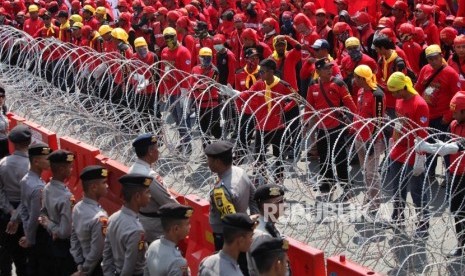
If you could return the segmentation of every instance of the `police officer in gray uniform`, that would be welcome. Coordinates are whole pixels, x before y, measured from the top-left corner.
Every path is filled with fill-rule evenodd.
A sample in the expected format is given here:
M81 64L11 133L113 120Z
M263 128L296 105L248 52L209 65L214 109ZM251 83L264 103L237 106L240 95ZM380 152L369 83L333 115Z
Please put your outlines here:
M27 275L35 275L44 276L49 275L50 264L50 240L46 229L41 226L38 220L42 206L42 191L45 186L45 182L41 178L42 171L49 169L50 165L47 158L51 151L48 145L43 143L39 143L30 146L28 152L30 163L30 169L20 182L21 188L21 202L20 207L18 207L22 222L24 231L24 235L19 242L20 246L24 248L29 248L27 267Z
M106 195L108 186L107 183L108 170L101 166L89 166L83 169L80 175L82 183L84 195L83 199L77 203L73 210L72 215L73 225L71 237L71 247L70 251L75 261L78 265L78 271L72 276L86 275L99 276L103 274L100 264L102 259L105 236L108 222L108 216L105 210L100 206L98 202L100 198Z
M267 275L284 276L288 273L289 260L287 254L289 244L287 240L282 238L274 238L270 236L264 236L261 240L251 246L251 253L257 265L258 271L258 275Z
M190 228L190 218L193 212L193 207L182 205L178 203L169 203L160 207L159 213L164 231L164 235L150 245L146 254L147 264L145 271L144 276L162 276L166 275L175 276L183 276L190 275L190 271L188 267L186 259L183 258L177 247L177 244L188 235Z
M123 198L125 203L119 211L110 216L105 240L102 267L105 276L113 276L117 275L122 276L143 275L143 271L146 263L145 255L147 247L144 229L139 221L138 214L141 207L146 207L150 200L150 194L149 187L153 180L151 176L136 174L128 174L118 179L122 186L122 190Z
M258 205L260 212L258 219L258 224L254 231L253 240L251 248L263 238L268 237L280 238L281 234L275 225L284 210L284 196L285 192L281 185L270 184L260 186L256 191L254 198ZM258 276L259 272L249 251L247 254L247 262L250 276Z
M199 276L239 276L244 275L242 272L238 262L239 254L248 251L252 242L253 231L257 223L258 222L253 220L246 214L240 213L226 215L222 220L223 224L224 244L222 250L215 254L204 259L199 266Z
M148 205L140 209L140 221L143 226L146 233L146 240L149 244L160 237L163 233L160 219L158 216L158 209L164 204L177 202L172 196L164 185L163 180L151 167L158 159L159 155L156 136L152 134L142 134L133 141L133 146L137 156L137 159L133 165L129 169L128 173L134 173L141 174L153 177L154 179L150 186L151 199Z
M69 275L76 271L76 266L70 252L70 239L72 227L72 223L71 219L72 213L72 209L75 203L74 195L70 192L64 181L70 177L72 170L75 157L73 153L65 150L58 150L51 153L48 157L52 174L52 179L45 187L43 191L43 205L42 214L39 219L42 226L47 229L52 239L53 269L52 275Z
M26 256L23 248L19 246L19 240L23 235L23 230L20 226L18 230L20 219L17 208L20 203L21 191L20 181L26 174L29 168L28 147L31 142L31 131L26 125L19 125L12 129L8 136L9 141L13 143L15 149L12 155L5 157L0 160L0 271L6 275L10 275L12 268L12 262L15 262L16 272L19 275L25 275Z
M218 141L210 144L205 148L205 152L210 170L218 175L218 178L213 189L210 192L210 208L209 219L213 232L214 238L215 250L221 250L223 243L223 228L221 219L227 214L240 213L246 213L248 208L250 208L250 213L254 214L258 213L258 209L256 203L253 199L255 191L255 188L244 170L236 166L232 165L233 157L232 150L233 144L226 141Z

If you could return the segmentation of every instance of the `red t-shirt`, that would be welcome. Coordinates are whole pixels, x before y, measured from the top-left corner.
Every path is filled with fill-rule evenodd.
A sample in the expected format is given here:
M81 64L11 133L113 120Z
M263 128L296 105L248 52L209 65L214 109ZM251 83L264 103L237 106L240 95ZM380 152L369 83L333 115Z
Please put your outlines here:
M287 82L296 90L298 90L297 78L296 73L296 67L297 63L301 61L301 51L299 48L299 50L295 48L285 53L284 64L282 64L283 60L283 59L276 60L271 56L269 57L276 61L277 67L276 67L278 71L281 71L281 76L283 80Z
M211 78L216 81L218 80L218 71L215 66L205 69L198 65L192 68L192 74L190 80L190 84L193 90L191 97L193 97L197 107L203 108L216 107L219 103L218 98L219 98L217 89L209 83L204 82L202 78L197 75L202 75Z
M463 156L464 152L463 151L459 151L458 153L450 155L450 162L451 164L449 168L449 171L454 174L460 175L464 175L465 173L465 156ZM450 131L451 133L461 137L465 137L465 123L459 123L455 120L451 122L450 127Z
M375 127L377 123L380 130L381 129L381 125L385 112L385 99L384 94L381 90L377 91L367 90L360 88L358 92L357 103L357 112L355 117L354 115L354 121L353 128L356 132L358 134L356 138L361 140L365 142L372 138ZM374 118L379 118L375 121L365 120L367 119L371 119ZM379 139L382 137L378 136L377 139Z
M44 24L42 20L38 19L33 20L32 18L28 18L30 19L26 19L23 26L23 30L31 36L34 36L40 28L41 29L44 25Z
M465 61L456 60L455 61L453 56L451 56L448 61L448 65L452 67L459 75L459 90L461 90L465 89Z
M423 50L421 46L417 43L412 40L411 41L407 41L402 44L402 49L405 53L411 69L418 75L421 69L420 66L420 56Z
M390 158L393 160L413 166L415 159L415 154L414 149L415 145L414 141L416 137L422 138L422 139L426 138L428 134L426 129L429 123L429 109L427 104L423 98L417 94L409 99L398 99L396 102L396 114L398 119L395 124L392 137L394 146L390 153Z
M350 56L346 56L342 59L340 68L341 70L342 78L344 79L354 72L354 69L359 65L368 65L375 75L378 69L377 63L374 59L369 56L365 54L362 54L362 59L358 62L353 61ZM354 83L353 82L351 94L354 98L357 97L358 90L361 88Z
M162 50L161 57L161 61L166 61L161 66L161 76L165 76L160 80L159 89L160 93L163 94L180 95L180 88L188 88L188 81L181 82L188 75L181 72L190 73L191 71L191 55L188 49L181 45L178 45L174 50L170 49L166 47ZM177 69L183 72L175 70L172 74L164 75L167 71L172 69ZM179 86L179 81L181 83Z

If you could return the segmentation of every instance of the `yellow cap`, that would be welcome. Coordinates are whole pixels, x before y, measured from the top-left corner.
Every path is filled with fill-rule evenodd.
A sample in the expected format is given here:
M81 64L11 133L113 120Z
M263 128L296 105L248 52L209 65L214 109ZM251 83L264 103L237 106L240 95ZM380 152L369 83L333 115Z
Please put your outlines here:
M376 77L376 75L374 75L370 67L366 65L360 65L355 68L354 72L356 75L361 77L365 79L367 83L370 88L375 89L377 88Z
M121 40L125 42L126 43L128 43L128 35L126 31L124 29L120 28L116 28L111 31L111 36L119 40Z
M430 57L435 56L442 53L441 50L440 46L436 44L432 44L425 49L425 53L427 58Z
M177 34L175 29L171 27L168 27L164 29L163 32L163 36L168 35L175 35Z
M105 15L106 15L106 8L104 7L97 7L97 9L95 11L96 14Z
M207 47L204 47L200 49L199 52L199 56L212 56L212 51L211 49Z
M83 7L83 11L87 11L93 14L95 13L95 9L90 5L86 5Z
M99 27L98 31L101 36L106 35L104 34L110 33L113 29L108 25L103 25Z
M83 23L79 22L74 22L71 28L76 29L80 29L84 26Z
M358 38L354 37L349 37L345 42L345 46L346 48L354 46L360 46L360 42Z
M74 22L82 22L82 18L81 16L77 14L72 14L74 15L71 15L69 19L73 21Z
M28 8L28 12L38 12L39 10L38 6L36 5L30 5Z
M145 37L139 37L134 40L134 45L136 48L139 47L148 46L148 45L145 39L143 38Z
M414 88L411 79L407 76L401 72L394 72L389 78L387 82L387 87L390 92L397 91L404 89L404 88L409 92L413 94L418 94Z

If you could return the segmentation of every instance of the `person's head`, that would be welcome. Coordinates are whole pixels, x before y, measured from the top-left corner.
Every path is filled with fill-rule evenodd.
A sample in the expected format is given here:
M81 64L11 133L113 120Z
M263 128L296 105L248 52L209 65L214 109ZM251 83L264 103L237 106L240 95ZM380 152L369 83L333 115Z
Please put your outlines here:
M284 210L283 206L284 202L284 196L285 192L282 186L277 185L273 184L261 185L263 186L258 187L254 195L254 199L257 203L261 214L265 216L265 221L269 220L275 223L282 214Z
M157 139L156 135L149 133L145 134L143 134L139 136L133 141L132 145L135 151L137 157L144 160L148 163L151 164L157 161L159 156Z
M245 50L245 55L244 53L245 59L246 64L248 68L249 69L254 70L258 66L260 61L259 58L259 54L256 48L249 48Z
M251 254L260 275L269 273L273 272L273 275L282 276L286 275L287 272L289 259L288 258L287 253L289 246L288 241L280 237L264 236L254 242L251 248Z
M3 107L5 103L6 93L4 88L0 86L0 110Z
M232 166L233 158L232 147L233 149L233 144L227 141L220 140L222 141L216 141L206 146L204 151L207 158L207 162L209 167L212 172L217 173L222 173L228 169Z
M75 38L80 38L82 35L81 29L84 27L83 23L77 22L75 22L71 27L72 36Z
M127 12L129 11L129 5L127 1L123 0L119 0L117 4L117 8L120 13Z
M348 1L346 0L335 0L334 2L336 5L338 15L342 10L348 10Z
M235 14L233 18L234 25L235 29L240 30L244 29L244 23L246 20L245 16L242 14Z
M458 35L454 40L454 50L458 57L460 58L464 58L465 56L465 35Z
M274 81L274 76L276 71L277 65L275 60L271 58L269 58L262 60L260 63L260 71L261 79L262 79L269 84L270 82Z
M168 27L163 30L163 36L168 48L170 49L174 49L176 48L178 44L177 39L177 33L175 29L171 27Z
M357 28L360 32L364 32L367 30L371 29L371 16L366 12L360 12L360 11L356 13L352 19Z
M30 164L30 168L39 172L43 171L41 170L46 170L50 168L50 164L48 159L47 158L48 156L51 152L52 151L47 144L43 143L37 143L33 145L30 145L28 149L28 153Z
M143 9L143 15L146 19L150 21L154 18L157 11L153 6L145 6Z
M350 26L345 22L338 22L334 25L333 30L333 32L337 39L339 41L343 43L345 42L345 40L351 36L352 36L352 31Z
M349 37L345 42L345 47L351 59L356 62L360 61L362 58L363 54L361 50L361 44L358 38L354 37Z
M214 50L218 53L221 53L226 52L227 49L226 49L225 45L226 39L224 35L222 34L215 34L217 35L213 36L213 46Z
M58 12L57 17L58 20L61 25L65 24L68 20L69 15L67 11L64 11L62 10Z
M451 100L450 105L450 109L452 112L453 118L459 122L460 123L461 123L465 122L465 91L458 91Z
M197 23L194 28L195 36L201 39L202 39L206 38L209 34L208 33L208 26L206 22L202 21L197 21Z
M99 27L98 31L101 37L106 41L110 41L112 37L111 34L113 28L108 25L103 25Z
M120 28L114 28L111 32L111 34L112 40L115 46L118 46L122 44L128 44L129 35L127 33L124 29Z
M389 78L387 82L387 88L389 92L390 93L396 98L408 98L414 95L418 94L414 88L413 85L412 80L402 72L394 72Z
M178 204L180 203L168 203L159 207L158 213L160 217L163 230L165 232L165 236L168 236L173 239L177 242L185 238L189 234L190 228L190 218L193 213L193 208L189 206Z
M138 208L147 206L149 202L151 197L149 187L154 178L146 175L136 174L128 174L119 178L119 182L121 183L122 187L122 192L123 198L126 204L130 204Z
M265 19L264 20L262 24L262 32L265 34L267 34L271 32L276 30L277 23L275 19L270 17Z
M315 12L316 18L316 25L320 27L321 27L327 24L327 19L326 10L321 8L321 9L316 10L316 14Z
M390 16L392 12L392 6L385 1L383 0L381 2L381 14L384 16Z
M252 242L253 232L257 224L257 221L253 221L246 213L236 213L234 214L229 214L224 216L222 220L224 241L225 246L231 246L235 248L241 252L247 252L250 248Z
M95 13L95 9L90 5L85 5L82 10L82 15L83 19L87 20L91 18L94 14Z
M97 9L95 11L95 18L100 22L102 22L106 20L107 15L106 8L102 6L101 7L97 7Z
M136 52L142 59L146 58L148 53L148 45L144 37L139 37L134 40L134 44Z
M314 50L315 56L318 59L327 57L330 49L330 46L328 42L324 39L317 39L315 41L311 47Z
M22 11L21 11L17 13L15 19L19 24L23 24L25 20L25 13Z
M258 40L257 34L255 30L250 28L245 28L247 29L244 29L241 35L241 39L243 44L243 47L246 48L255 46Z
M107 192L108 186L107 181L108 173L108 169L98 165L93 166L88 166L83 169L80 174L80 178L82 183L84 193L89 196L98 200L101 197L105 196Z
M404 42L412 40L415 30L415 26L410 23L404 23L400 25L398 31L399 37L401 42Z
M300 34L307 34L313 30L313 28L312 24L310 20L305 14L301 13L298 13L294 18L294 24L296 31Z
M202 47L199 51L199 62L201 67L204 68L209 68L212 64L213 57L213 53L211 49L207 47Z
M278 56L283 57L285 54L287 46L287 41L285 36L281 35L278 35L273 38L273 46L275 51L277 52Z
M190 21L188 17L186 16L181 16L181 17L177 19L176 24L176 29L177 33L179 33L184 34L188 32L188 29L190 25Z
M51 153L48 157L50 163L50 167L52 172L53 178L62 181L70 177L72 172L74 159L75 159L75 155L73 153L66 150L58 150Z
M16 126L10 131L8 135L8 139L14 146L16 150L24 150L28 148L31 142L32 133L29 127L25 125L21 124Z
M392 52L390 51L395 49L395 46L393 42L389 37L382 35L377 37L373 40L373 44L375 47L376 52L380 55L384 56L390 53Z
M372 71L370 67L364 64L357 66L354 70L354 81L356 85L365 89L369 89L374 90L377 88L376 76Z
M402 19L407 17L408 9L408 4L405 2L401 0L399 0L394 3L392 11L393 16L398 20Z
M414 15L416 19L420 21L427 20L433 12L433 8L431 5L423 4L417 4L414 11Z
M321 80L326 81L330 79L332 74L332 68L334 65L327 57L319 59L315 63L315 68L321 79Z
M453 45L454 40L458 34L457 30L451 27L446 27L441 30L440 35L441 44L444 46L444 45L451 46Z
M308 17L309 18L314 18L316 13L316 8L315 3L311 2L308 2L304 4L302 8L302 13Z
M443 61L442 52L440 46L436 44L432 44L425 49L426 58L428 62L428 63L433 69L437 69L441 67L443 63Z
M31 19L37 19L38 17L39 7L37 5L33 4L28 7L28 11Z
M83 19L79 14L74 14L69 17L69 22L70 26L73 26L74 23L78 22L82 23Z

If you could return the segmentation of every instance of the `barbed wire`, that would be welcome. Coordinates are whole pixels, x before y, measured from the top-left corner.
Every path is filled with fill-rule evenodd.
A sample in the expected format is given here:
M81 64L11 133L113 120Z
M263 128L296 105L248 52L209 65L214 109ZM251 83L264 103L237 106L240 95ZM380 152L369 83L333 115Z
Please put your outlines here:
M425 176L420 182L425 199L418 207L408 199L403 214L405 220L400 224L390 219L404 181L412 177L411 169L402 163L396 171L387 173L392 164L389 159L392 150L413 134L423 130L402 119L363 119L360 125L351 118L359 118L342 107L316 111L300 96L274 96L272 113L284 115L284 106L293 101L300 113L288 120L276 140L277 151L272 154L265 142L269 140L265 132L254 127L254 114L248 114L247 108L237 109L237 104L242 98L234 91L204 76L194 75L174 69L161 70L171 65L161 61L149 66L137 60L124 59L117 54L98 53L89 48L77 48L72 45L49 39L36 40L24 33L8 26L0 26L0 81L7 91L7 103L12 111L55 132L60 136L70 136L96 147L109 157L130 166L135 158L130 142L141 133L150 132L158 135L160 143L160 158L156 168L163 176L167 185L182 194L193 193L206 198L215 178L209 170L202 147L211 140L224 139L234 142L234 152L238 155L234 162L246 170L256 185L276 181L286 188L287 210L278 223L284 233L324 251L326 255L345 254L351 259L376 271L398 275L461 275L465 270L462 258L446 258L446 254L457 242L450 210L450 186L442 189L438 183L445 181L446 167L442 157L437 167L426 166L426 174L435 173L436 182ZM350 195L349 204L326 197L319 190L320 184L328 180L325 176L325 162L333 173L335 180L331 187L332 197ZM410 131L403 131L396 141L389 142L387 136L398 123L410 124ZM342 127L336 132L318 127L329 118L339 121ZM368 175L379 174L380 187L367 187L364 180ZM429 221L428 236L417 236L418 224L421 219ZM446 134L433 129L426 129L429 134L425 139L443 138ZM365 128L374 128L369 142L359 142ZM326 147L326 154L316 154L314 149L329 144L331 138L334 148ZM211 97L213 89L219 92L219 103L217 107ZM350 170L345 180L338 171L342 167ZM256 107L255 113L268 108L267 102ZM406 158L415 157L415 150L405 152ZM450 181L460 176L452 172L447 174ZM447 133L451 141L463 141L458 137ZM249 98L241 106L248 106L253 99ZM202 110L201 103L207 103L209 108ZM379 159L373 159L372 151L379 155ZM463 155L453 162L460 164ZM375 166L375 171L363 170Z

